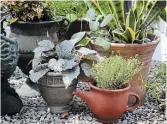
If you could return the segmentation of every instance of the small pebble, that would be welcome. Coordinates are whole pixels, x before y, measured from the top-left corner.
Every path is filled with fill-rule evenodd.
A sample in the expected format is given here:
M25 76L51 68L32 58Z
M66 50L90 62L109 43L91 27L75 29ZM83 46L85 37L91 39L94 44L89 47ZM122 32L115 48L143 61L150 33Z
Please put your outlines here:
M87 105L82 99L76 96L73 97L73 101L69 105L73 107L69 113L68 117L64 119L59 119L60 115L58 114L51 114L49 109L45 109L47 108L47 104L40 95L32 97L21 96L21 100L22 100L24 105L21 113L18 113L12 116L8 116L8 115L1 116L1 120L2 124L102 124L95 119ZM164 111L158 107L157 103L152 100L148 95L146 98L146 102L141 106L135 109L131 112L125 112L120 118L116 124L167 124L167 122L164 118ZM23 73L17 68L18 69L14 72L15 74L8 80L13 84L14 88L19 88L26 80L27 76L23 75ZM85 90L89 90L89 86L85 83L78 83L78 84L77 88ZM155 69L155 65L159 64L158 63L158 62L154 62L156 63L151 64L151 69L152 73L156 71L158 66ZM152 78L153 83L155 80L154 76L149 76L149 78Z

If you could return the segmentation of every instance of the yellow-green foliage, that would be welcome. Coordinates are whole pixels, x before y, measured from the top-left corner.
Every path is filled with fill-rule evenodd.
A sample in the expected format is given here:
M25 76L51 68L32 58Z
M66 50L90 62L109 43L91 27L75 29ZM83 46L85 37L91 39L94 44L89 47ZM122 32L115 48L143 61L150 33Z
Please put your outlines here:
M93 64L93 66L91 70L91 74L92 76L96 81L99 87L103 88L116 89L123 88L128 81L133 77L136 72L138 72L141 66L141 63L137 57L125 60L122 56L121 56L115 55L117 56L112 56L108 58L106 58L102 61L96 64Z

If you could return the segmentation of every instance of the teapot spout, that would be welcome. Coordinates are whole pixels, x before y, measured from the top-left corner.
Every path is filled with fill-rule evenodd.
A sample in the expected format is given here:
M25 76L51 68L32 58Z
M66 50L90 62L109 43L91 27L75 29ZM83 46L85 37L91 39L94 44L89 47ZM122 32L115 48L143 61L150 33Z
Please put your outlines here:
M91 91L84 91L76 89L76 90L73 91L73 94L78 96L82 99L88 104L89 104L90 99L91 101L92 94L91 96Z

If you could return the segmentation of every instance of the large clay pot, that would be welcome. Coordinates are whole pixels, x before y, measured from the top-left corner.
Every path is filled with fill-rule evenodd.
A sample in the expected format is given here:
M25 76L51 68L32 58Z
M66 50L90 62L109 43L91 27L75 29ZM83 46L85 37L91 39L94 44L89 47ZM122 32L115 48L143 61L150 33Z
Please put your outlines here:
M139 55L139 57L143 65L143 67L140 71L140 72L135 75L130 82L131 86L130 90L138 94L141 100L140 104L141 106L144 102L146 94L146 88L142 83L142 81L146 81L148 76L148 73L152 58L154 52L156 47L160 41L160 38L152 35L150 38L153 39L152 42L148 43L138 44L131 44L115 43L111 43L109 51L105 52L103 48L95 44L91 44L91 48L95 50L99 51L100 55L103 56L108 56L112 54L118 54L126 58L135 57L137 55ZM136 99L132 98L131 102L136 101L134 100ZM156 38L153 38L154 37Z
M127 87L123 88L124 89L112 90L102 89L94 86L93 84L92 86L93 81L92 81L88 83L91 89L90 91L86 91L76 90L72 93L82 98L88 105L92 111L95 116L98 120L99 121L103 123L110 123L117 122L120 117L125 111L134 109L135 108L139 105L140 100L139 96L135 93L130 91L130 86L128 83ZM127 106L128 102L128 97L130 96L135 96L137 100L136 103L131 106Z
M48 72L47 74L38 81L39 87L40 92L42 96L48 105L51 111L51 113L62 113L67 112L71 109L70 108L69 104L72 99L73 95L72 93L76 88L77 82L78 82L77 80L73 80L72 84L66 89L64 83L62 79L62 75L57 73L52 72Z

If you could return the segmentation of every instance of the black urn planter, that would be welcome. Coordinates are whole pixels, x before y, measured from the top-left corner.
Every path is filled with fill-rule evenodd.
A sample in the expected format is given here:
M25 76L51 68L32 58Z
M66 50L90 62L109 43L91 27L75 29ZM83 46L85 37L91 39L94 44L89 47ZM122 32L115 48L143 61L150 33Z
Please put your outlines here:
M20 55L19 56L18 65L24 74L29 75L29 71L31 70L31 60L33 59L34 55L33 51L37 46L37 41L44 40L50 40L56 44L61 38L65 38L64 37L62 33L64 31L65 33L65 27L63 27L63 25L64 21L68 21L68 20L64 18L56 21L52 21L34 22L27 22L19 21L10 25L11 29L11 34L8 36L11 38L15 37L17 40L19 52Z
M84 20L77 20L73 22L72 22L69 27L66 33L66 38L69 39L70 39L73 34L81 31L90 31L89 26L89 22L88 22Z

